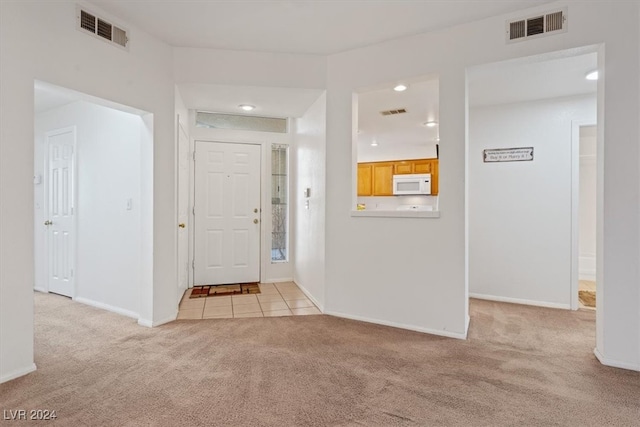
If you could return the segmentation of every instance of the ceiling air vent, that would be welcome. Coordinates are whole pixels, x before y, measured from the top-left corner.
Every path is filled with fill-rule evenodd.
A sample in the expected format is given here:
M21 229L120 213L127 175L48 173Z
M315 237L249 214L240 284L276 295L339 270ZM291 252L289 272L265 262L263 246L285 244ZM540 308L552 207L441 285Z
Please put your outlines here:
M506 38L507 42L513 42L525 40L535 37L559 33L563 33L567 31L567 8L558 11L516 20L507 21L506 26Z
M98 18L98 22L97 35L110 41L112 40L112 25Z
M395 109L383 111L380 112L381 115L386 116L393 115L402 114L407 112L405 108L400 108L402 109Z
M93 15L83 10L81 10L80 19L80 27L93 33L97 32L96 31L96 17Z
M78 29L86 33L90 33L96 37L124 48L128 50L128 42L127 31L114 25L107 21L85 10L78 8L77 19Z

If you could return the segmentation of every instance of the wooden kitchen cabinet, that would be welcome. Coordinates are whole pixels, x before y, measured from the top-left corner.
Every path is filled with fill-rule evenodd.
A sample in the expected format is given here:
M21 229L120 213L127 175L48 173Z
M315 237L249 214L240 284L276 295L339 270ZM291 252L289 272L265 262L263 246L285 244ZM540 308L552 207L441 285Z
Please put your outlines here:
M412 174L420 174L427 173L431 174L432 195L437 195L439 190L439 159L423 159L401 160L382 162L358 163L358 196L393 196L393 175Z
M398 175L403 174L413 174L414 172L414 162L410 161L402 161L400 162L394 162L394 174Z
M393 185L394 163L373 163L373 196L393 196Z
M433 166L434 162L433 160L438 160L436 159L427 159L423 160L419 160L413 161L413 173L417 174L421 174L432 173Z
M358 183L357 196L369 196L373 195L373 172L372 174L373 166L371 163L359 163L358 166Z

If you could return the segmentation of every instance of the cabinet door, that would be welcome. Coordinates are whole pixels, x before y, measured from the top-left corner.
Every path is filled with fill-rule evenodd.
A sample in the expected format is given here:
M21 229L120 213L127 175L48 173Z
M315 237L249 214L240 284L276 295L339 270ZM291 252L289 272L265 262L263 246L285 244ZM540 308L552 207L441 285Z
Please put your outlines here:
M372 164L358 164L358 179L357 196L371 196L373 187L372 184L372 180L373 176L372 171Z
M394 163L380 163L378 164L374 164L373 169L373 196L388 196L393 195L393 183Z
M414 162L414 173L418 174L433 173L432 160L418 160Z
M431 182L432 188L432 195L438 195L439 193L439 160L437 159L433 159L432 162L432 168L431 172L432 178Z
M405 161L401 161L403 162L395 162L394 165L394 172L396 175L403 174L410 174L414 173L414 167L413 162Z

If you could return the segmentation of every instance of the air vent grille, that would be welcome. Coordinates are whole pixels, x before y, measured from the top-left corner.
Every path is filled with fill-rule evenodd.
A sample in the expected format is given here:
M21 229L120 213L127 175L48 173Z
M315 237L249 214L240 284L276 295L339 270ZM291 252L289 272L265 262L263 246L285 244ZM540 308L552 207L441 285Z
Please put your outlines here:
M567 7L561 10L522 19L507 21L506 26L506 38L507 42L512 42L526 40L530 38L546 35L551 32L556 33L562 33L567 31Z
M80 27L93 33L97 32L96 31L96 17L90 14L85 11L81 11L80 25Z
M126 31L114 26L113 28L112 39L113 42L121 46L126 47L128 39L127 38Z
M552 13L546 15L546 32L562 30L564 21L564 16L562 11L558 12Z
M125 48L128 49L128 39L126 30L118 27L105 20L102 19L87 11L78 8L77 18L78 28L86 32L90 33L99 38Z
M104 38L108 40L112 40L112 25L100 19L98 19L98 24L97 35Z
M404 108L399 108L401 109L395 109L383 111L380 112L381 115L386 116L392 115L403 114L407 112L408 111Z
M533 18L527 20L527 36L531 36L544 33L544 16Z
M526 23L525 19L520 21L512 22L510 24L510 29L509 33L510 37L511 40L519 38L525 37Z

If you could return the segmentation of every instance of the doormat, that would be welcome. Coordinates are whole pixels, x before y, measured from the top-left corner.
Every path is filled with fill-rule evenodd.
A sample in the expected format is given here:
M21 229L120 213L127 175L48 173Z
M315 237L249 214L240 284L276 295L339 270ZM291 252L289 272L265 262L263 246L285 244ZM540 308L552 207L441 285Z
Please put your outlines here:
M252 294L260 294L260 289L258 283L244 283L240 284L216 285L194 286L190 295L190 299L206 297L225 296L231 295Z
M580 290L579 293L579 299L582 304L588 307L596 308L596 292L592 291Z

